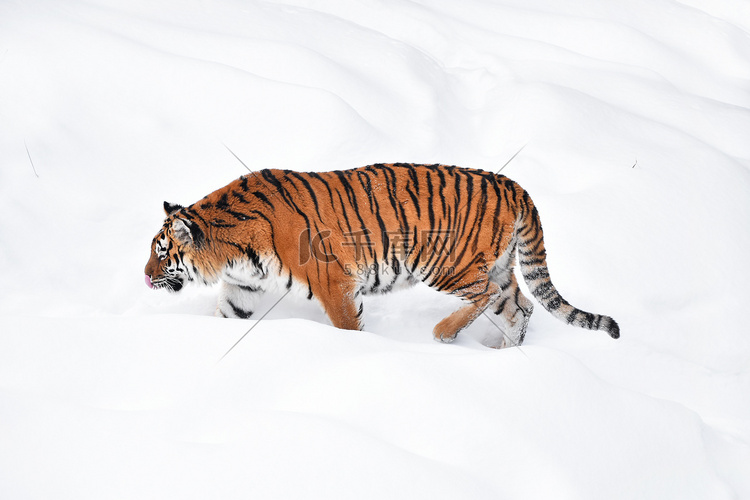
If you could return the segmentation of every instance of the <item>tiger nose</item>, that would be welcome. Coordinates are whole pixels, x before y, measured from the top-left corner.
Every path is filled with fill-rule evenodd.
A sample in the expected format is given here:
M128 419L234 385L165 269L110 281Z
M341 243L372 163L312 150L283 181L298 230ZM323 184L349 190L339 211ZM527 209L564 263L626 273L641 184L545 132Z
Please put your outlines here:
M147 273L145 276L145 281L146 285L150 288L153 288L153 284L152 284L150 276Z

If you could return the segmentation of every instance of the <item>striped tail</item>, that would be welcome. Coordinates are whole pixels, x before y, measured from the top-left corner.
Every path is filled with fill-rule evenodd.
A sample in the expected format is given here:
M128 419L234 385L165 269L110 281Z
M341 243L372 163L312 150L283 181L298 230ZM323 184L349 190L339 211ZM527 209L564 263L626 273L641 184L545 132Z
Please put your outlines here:
M516 223L515 235L518 243L518 255L522 274L530 290L536 299L555 317L569 324L592 330L604 330L614 339L620 338L619 327L615 320L608 316L595 314L583 311L572 306L559 293L551 281L546 261L546 254L541 223L537 210L527 193L523 191L519 217Z

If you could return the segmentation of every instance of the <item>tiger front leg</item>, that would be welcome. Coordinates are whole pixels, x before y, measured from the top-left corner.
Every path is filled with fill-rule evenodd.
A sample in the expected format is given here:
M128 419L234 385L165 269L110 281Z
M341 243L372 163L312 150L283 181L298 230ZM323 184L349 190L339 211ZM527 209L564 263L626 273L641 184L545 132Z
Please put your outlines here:
M362 298L360 293L354 282L348 280L344 280L331 285L330 287L322 287L318 286L314 293L315 297L319 300L333 325L338 328L352 330L362 330L363 326L362 320L363 310Z
M246 319L251 317L255 309L258 300L263 290L257 287L246 285L237 285L222 281L220 293L215 313L217 317Z

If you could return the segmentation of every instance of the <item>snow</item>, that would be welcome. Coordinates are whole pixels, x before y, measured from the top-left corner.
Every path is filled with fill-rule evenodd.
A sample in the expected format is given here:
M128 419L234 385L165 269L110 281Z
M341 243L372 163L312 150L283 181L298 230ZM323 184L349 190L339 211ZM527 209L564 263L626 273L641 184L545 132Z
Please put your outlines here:
M750 343L744 315L748 294L750 229L750 9L740 0L632 0L372 1L296 0L280 2L200 1L25 0L0 2L0 421L0 499L186 498L625 498L750 499ZM523 347L492 351L479 342L494 326L482 316L450 346L433 342L430 330L457 302L425 288L365 299L365 332L337 331L314 304L288 296L260 322L212 318L217 289L188 289L178 295L154 292L142 284L150 241L163 222L162 201L189 204L246 172L226 146L250 167L325 171L387 161L441 162L496 171L525 144L523 151L502 171L530 191L544 223L551 273L563 296L579 308L611 315L621 324L622 339L565 326L537 306ZM268 296L260 308L264 313L280 296Z

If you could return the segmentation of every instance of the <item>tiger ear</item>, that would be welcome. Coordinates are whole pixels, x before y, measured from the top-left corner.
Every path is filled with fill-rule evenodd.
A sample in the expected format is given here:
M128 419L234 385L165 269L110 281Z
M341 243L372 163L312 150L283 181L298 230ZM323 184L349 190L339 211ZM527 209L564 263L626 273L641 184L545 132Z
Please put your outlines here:
M199 228L197 223L188 219L176 218L172 223L172 228L175 239L184 245L194 245L196 248L201 246L205 238L203 231Z
M171 215L184 207L178 204L173 204L166 201L165 200L163 204L164 210L167 216Z

